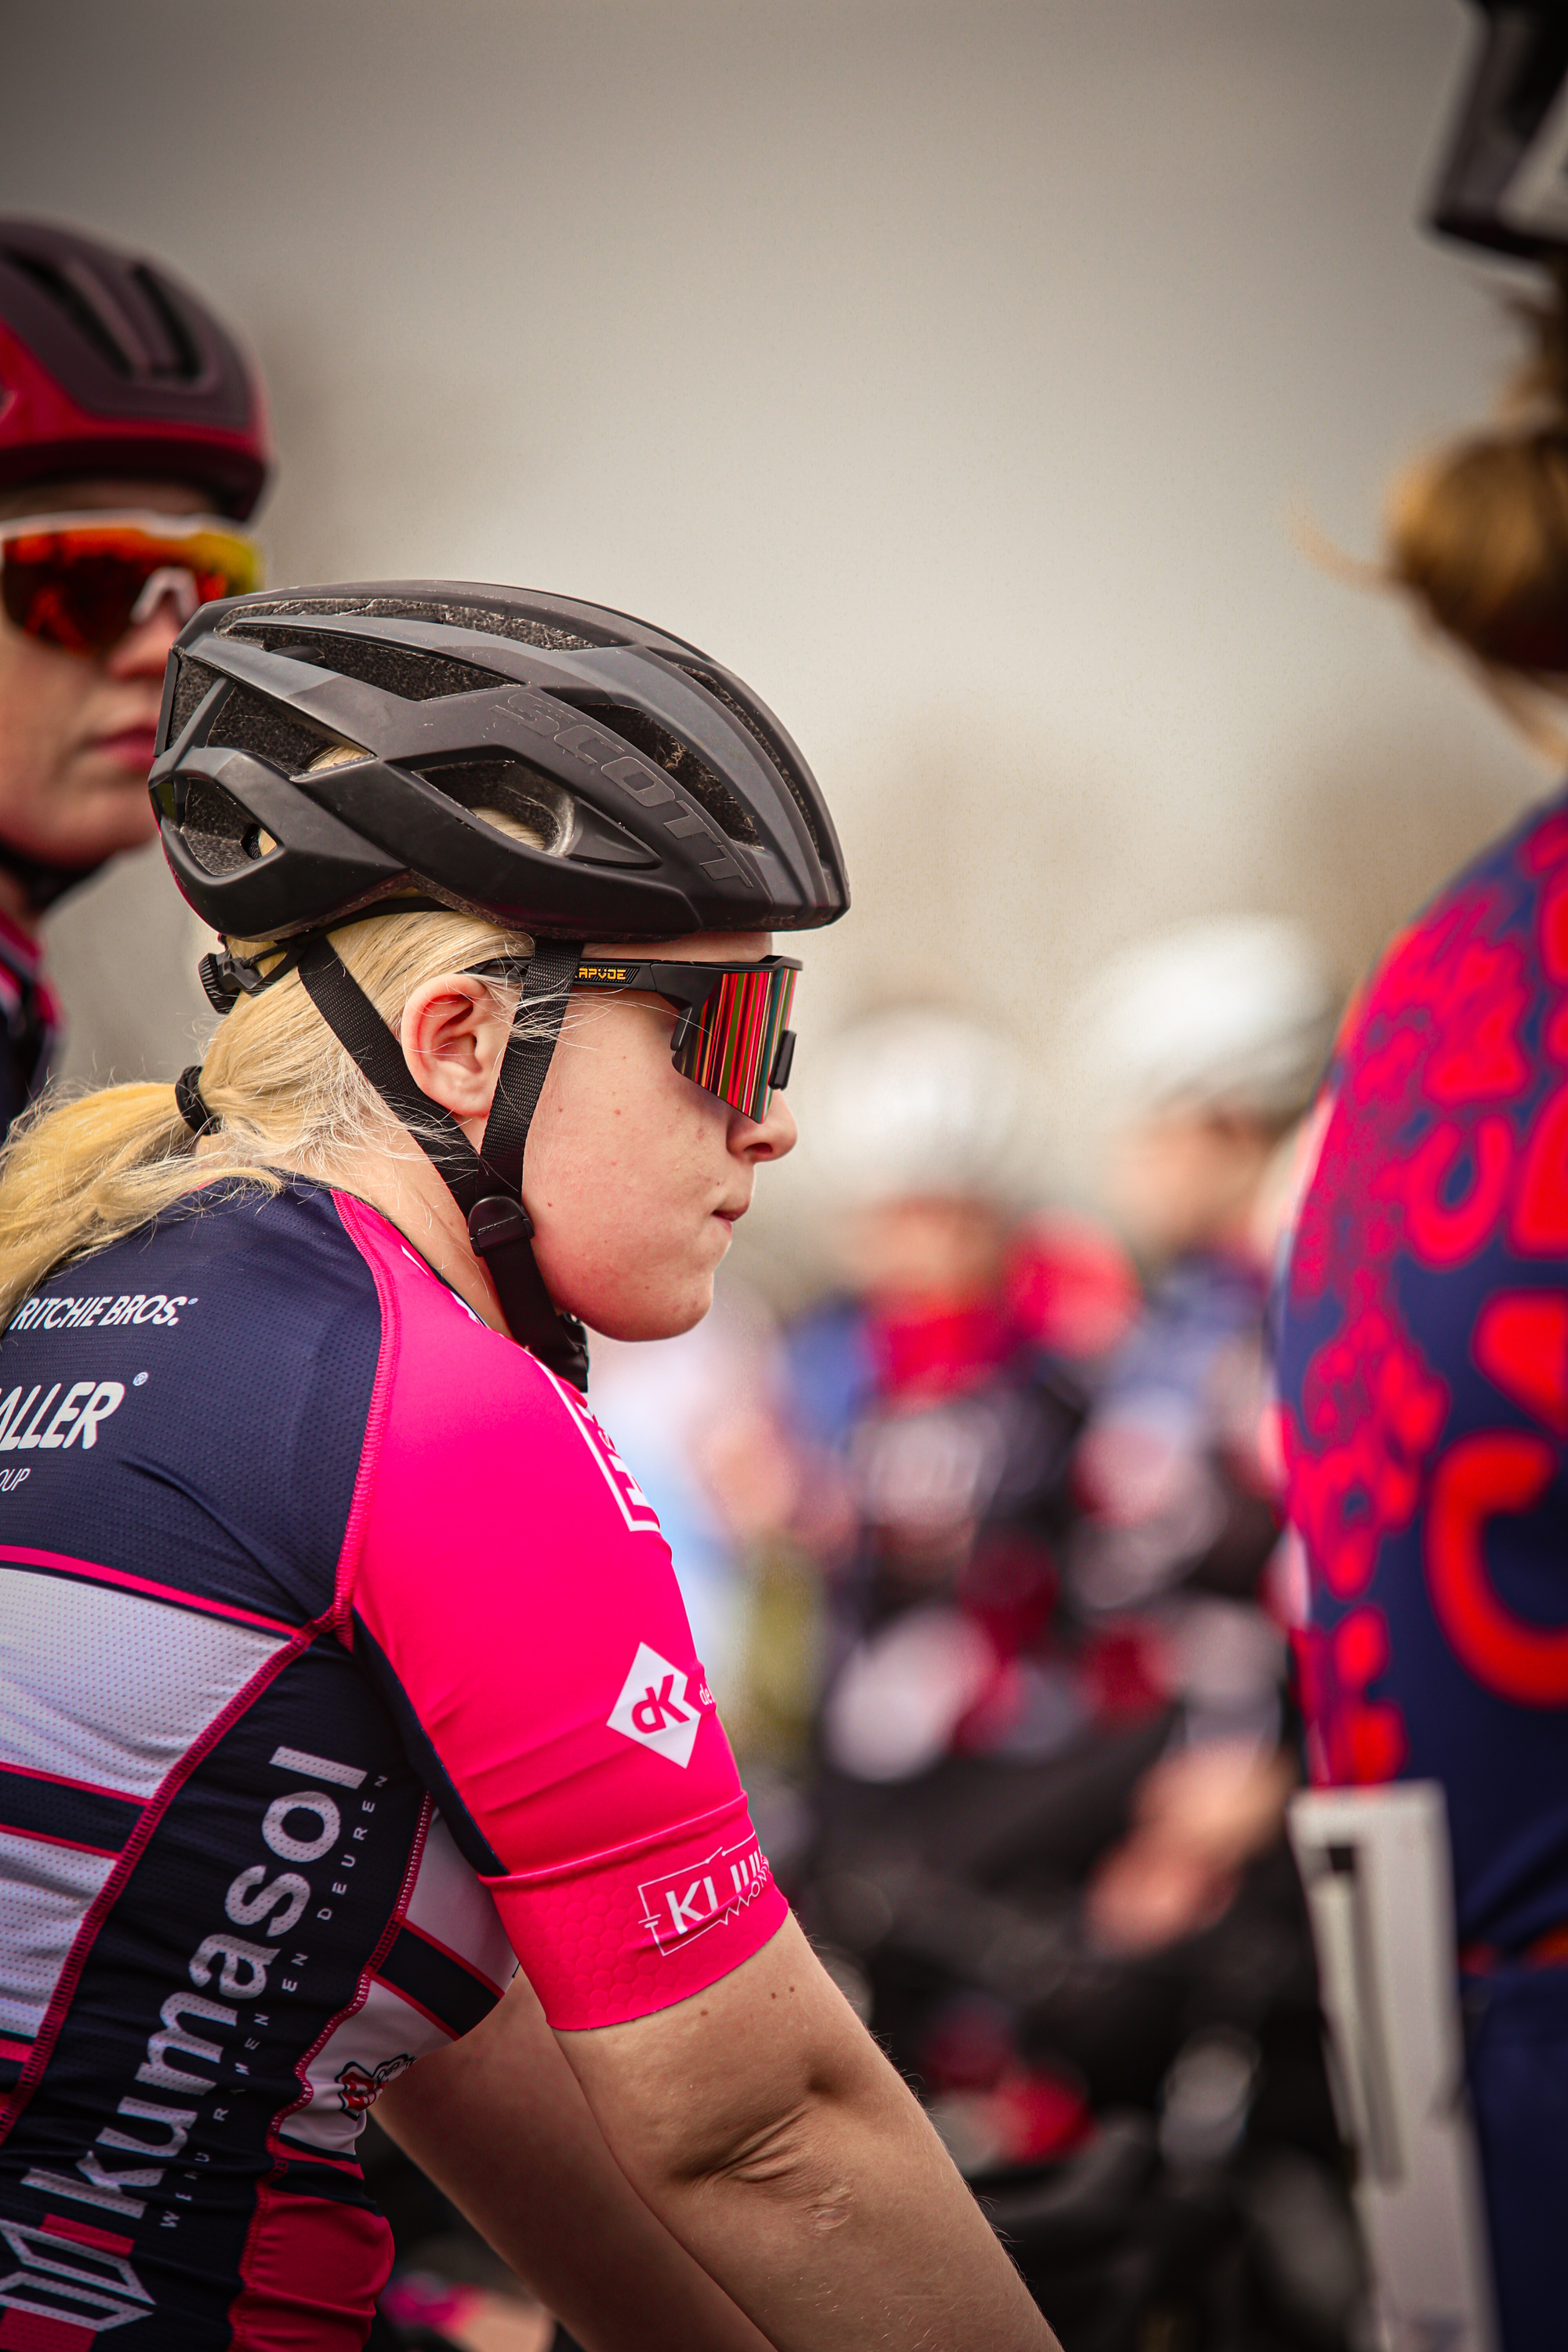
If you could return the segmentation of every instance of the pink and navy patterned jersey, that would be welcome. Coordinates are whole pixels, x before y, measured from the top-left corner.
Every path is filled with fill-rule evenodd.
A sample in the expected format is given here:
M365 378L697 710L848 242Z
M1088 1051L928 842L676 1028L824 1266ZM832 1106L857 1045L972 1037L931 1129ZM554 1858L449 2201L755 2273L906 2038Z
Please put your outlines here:
M0 911L0 1142L11 1124L46 1081L60 1026L59 1009L43 973L41 950L36 940Z
M1339 1783L1430 1776L1445 1784L1454 1846L1461 1941L1479 1955L1549 1957L1568 1918L1568 803L1559 799L1481 857L1394 945L1358 1009L1337 1069L1323 1141L1283 1287L1280 1368L1291 1516L1306 1546L1312 1595L1304 1682L1316 1775Z
M346 2352L363 2342L391 2252L354 2157L363 2115L384 2084L484 2017L521 1960L555 2027L575 2031L639 2018L706 1988L763 1946L784 1917L697 1658L655 1515L577 1395L478 1320L376 1212L300 1182L271 1198L254 1186L179 1211L52 1281L17 1311L0 1349L0 2352L89 2352L101 2333L121 2352Z

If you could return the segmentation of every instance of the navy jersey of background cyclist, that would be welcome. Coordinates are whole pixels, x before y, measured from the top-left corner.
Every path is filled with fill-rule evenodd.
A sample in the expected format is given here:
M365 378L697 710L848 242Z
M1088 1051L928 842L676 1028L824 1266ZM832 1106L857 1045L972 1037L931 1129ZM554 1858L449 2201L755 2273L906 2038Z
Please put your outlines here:
M343 2351L362 2344L390 2253L354 2158L363 2116L384 2082L482 2017L521 1958L553 2024L576 2029L635 2018L701 1989L757 1948L783 1917L695 1655L658 1522L578 1398L468 1309L364 1203L300 1183L270 1199L248 1186L198 1212L187 1207L55 1279L20 1308L0 1349L0 2346L77 2352L109 2329L123 2352Z
M1568 804L1559 802L1481 857L1396 944L1357 1011L1336 1074L1332 1108L1294 1244L1284 1299L1281 1362L1292 1516L1306 1546L1313 1591L1308 1689L1319 1774L1336 1782L1432 1775L1447 1784L1463 1942L1517 1953L1568 1924Z
M1315 1175L1302 1211L1282 1298L1281 1370L1291 1516L1305 1544L1312 1594L1303 1676L1315 1774L1335 1783L1428 1776L1445 1786L1452 1835L1459 1932L1485 2017L1470 2055L1509 2346L1562 2341L1562 2209L1568 2197L1568 802L1560 799L1531 817L1446 890L1390 953L1348 1028Z
M1280 1510L1258 1444L1266 1404L1265 1332L1268 1285L1265 1267L1247 1252L1205 1248L1183 1255L1152 1288L1138 1326L1109 1366L1076 1454L1075 1483L1083 1509L1068 1560L1070 1594L1107 1647L1118 1633L1121 1690L1181 1703L1186 1740L1271 1739L1278 1732L1285 1644L1267 1605L1266 1576L1280 1534Z
M0 912L0 1020L5 1031L0 1052L0 1142L11 1125L46 1079L59 1025L58 1005L43 976L39 946Z

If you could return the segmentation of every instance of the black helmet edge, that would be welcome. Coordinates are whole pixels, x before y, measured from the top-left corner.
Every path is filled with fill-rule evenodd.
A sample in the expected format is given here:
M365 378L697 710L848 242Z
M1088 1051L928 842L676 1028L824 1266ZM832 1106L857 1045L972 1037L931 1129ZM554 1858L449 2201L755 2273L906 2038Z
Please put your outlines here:
M1541 263L1568 252L1568 13L1554 0L1477 0L1484 17L1445 148L1426 221L1435 233L1499 257Z

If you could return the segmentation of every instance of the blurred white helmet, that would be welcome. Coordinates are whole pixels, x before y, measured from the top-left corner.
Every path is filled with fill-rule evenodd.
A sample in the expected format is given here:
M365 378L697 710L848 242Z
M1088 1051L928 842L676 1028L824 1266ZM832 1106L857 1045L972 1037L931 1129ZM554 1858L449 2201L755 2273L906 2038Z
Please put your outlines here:
M805 1124L813 1160L825 1181L843 1198L864 1204L900 1198L931 1197L1009 1200L1018 1192L1024 1171L1024 1064L1013 1047L993 1033L957 1016L929 1009L904 1008L868 1016L840 1034L817 1061L811 1114Z
M1085 1040L1099 1084L1125 1116L1184 1108L1226 1108L1285 1125L1307 1108L1324 1070L1342 995L1315 941L1302 927L1286 919L1238 916L1196 922L1128 949L1107 966L1087 992Z

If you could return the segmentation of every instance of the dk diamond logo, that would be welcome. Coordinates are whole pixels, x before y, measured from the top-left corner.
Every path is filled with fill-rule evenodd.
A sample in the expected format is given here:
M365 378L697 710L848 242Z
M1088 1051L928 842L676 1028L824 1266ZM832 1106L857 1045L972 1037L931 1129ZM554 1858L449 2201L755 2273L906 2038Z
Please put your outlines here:
M608 1727L684 1768L689 1764L703 1713L713 1706L700 1666L689 1676L644 1643L639 1645L625 1685L607 1720Z

